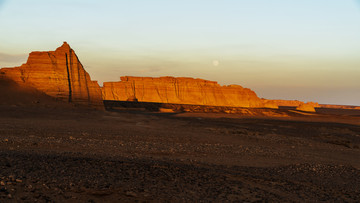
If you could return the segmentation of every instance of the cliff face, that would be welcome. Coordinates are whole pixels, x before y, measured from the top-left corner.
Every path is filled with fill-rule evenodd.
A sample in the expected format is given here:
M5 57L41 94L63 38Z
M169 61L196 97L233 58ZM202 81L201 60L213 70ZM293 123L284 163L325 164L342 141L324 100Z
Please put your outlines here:
M89 74L84 69L73 49L65 42L62 46L53 51L43 52L31 52L26 63L19 67L11 68L4 68L0 69L0 77L13 80L20 85L32 87L60 100L66 101L85 106L97 108L103 108L101 89L96 81L91 81Z
M136 98L140 102L156 102L163 103L186 104L200 105L221 106L244 107L274 107L274 105L269 106L268 104L265 105L260 98L258 98L254 91L237 85L221 86L216 82L199 79L188 78L162 77L158 78L144 77L130 77L126 76L121 78L121 81L117 82L105 82L102 89L103 99L106 100L114 100L125 101Z

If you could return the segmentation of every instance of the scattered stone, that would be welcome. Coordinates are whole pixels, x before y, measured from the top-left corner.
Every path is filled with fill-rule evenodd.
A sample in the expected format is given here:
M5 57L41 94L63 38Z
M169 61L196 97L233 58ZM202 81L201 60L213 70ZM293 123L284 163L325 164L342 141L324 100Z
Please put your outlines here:
M126 194L126 196L133 197L137 197L137 194L136 193L131 191L127 191Z
M9 180L14 181L15 181L15 177L12 175L10 175L9 178Z

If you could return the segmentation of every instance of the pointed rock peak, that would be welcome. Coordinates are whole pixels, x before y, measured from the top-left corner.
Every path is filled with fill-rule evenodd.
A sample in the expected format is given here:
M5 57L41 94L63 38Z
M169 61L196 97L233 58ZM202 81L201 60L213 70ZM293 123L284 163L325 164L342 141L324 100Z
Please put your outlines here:
M70 50L71 50L71 48L67 42L65 40L62 45L56 49L56 51L63 50L61 51L66 51L66 52Z

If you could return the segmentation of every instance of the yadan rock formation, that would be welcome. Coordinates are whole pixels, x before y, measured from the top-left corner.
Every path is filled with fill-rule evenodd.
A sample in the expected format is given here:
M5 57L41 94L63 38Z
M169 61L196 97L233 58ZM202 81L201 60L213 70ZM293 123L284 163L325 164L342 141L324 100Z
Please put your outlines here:
M53 51L41 52L31 52L26 63L18 67L12 68L4 68L0 69L0 77L4 79L9 79L15 81L18 85L32 87L52 97L80 105L95 108L103 109L102 95L100 87L96 81L92 81L88 73L84 69L73 49L65 42L64 42L62 46Z
M314 104L310 102L308 103L304 103L299 105L296 109L297 110L305 111L310 112L316 112L315 109Z
M272 100L262 99L264 102L267 101L270 103L272 103L280 107L281 106L291 107L295 107L297 111L298 110L311 112L315 112L315 108L318 108L322 106L317 103L318 102L308 102L306 103L302 101L294 100Z
M11 84L11 81L16 83L19 87L12 85L11 87L20 92L32 92L33 96L27 96L29 101L38 101L34 98L39 96L43 93L56 99L69 102L78 105L101 109L104 109L103 100L131 101L181 104L234 107L277 108L280 106L292 106L303 111L315 111L315 107L336 108L336 105L321 105L311 102L305 103L301 101L293 100L274 100L260 99L255 92L247 88L236 85L221 86L217 82L200 79L181 77L161 77L157 78L145 77L121 77L121 81L117 82L104 82L103 89L98 85L97 81L92 81L89 75L85 70L74 51L65 41L62 46L53 51L41 52L31 52L26 63L18 67L0 69L0 80L5 84ZM20 97L9 93L6 98L10 101ZM351 108L347 106L342 108Z
M274 103L279 106L289 106L298 107L305 104L305 102L297 100L269 100L267 101L272 101ZM307 102L307 104L312 106L315 107L320 107L320 105L316 102Z
M102 89L103 99L106 100L114 100L125 101L137 99L140 102L153 102L164 103L185 104L219 106L242 107L261 107L278 108L275 104L267 101L265 102L258 97L255 92L247 88L244 88L238 85L221 86L217 82L200 79L187 78L183 77L161 77L157 78L147 77L132 77L127 76L121 77L121 81L117 82L104 82Z

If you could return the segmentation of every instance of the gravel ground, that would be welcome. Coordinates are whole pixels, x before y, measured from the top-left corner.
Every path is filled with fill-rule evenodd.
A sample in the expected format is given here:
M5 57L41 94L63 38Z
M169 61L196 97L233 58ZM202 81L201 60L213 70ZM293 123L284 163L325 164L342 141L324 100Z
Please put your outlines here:
M100 112L83 110L41 107L0 106L0 202L137 202L232 202L240 201L251 202L262 201L287 202L316 201L359 202L360 193L360 126L354 123L359 117L340 117L323 115L314 121L313 117L289 118L279 118L237 117L220 114L157 114L122 112Z

